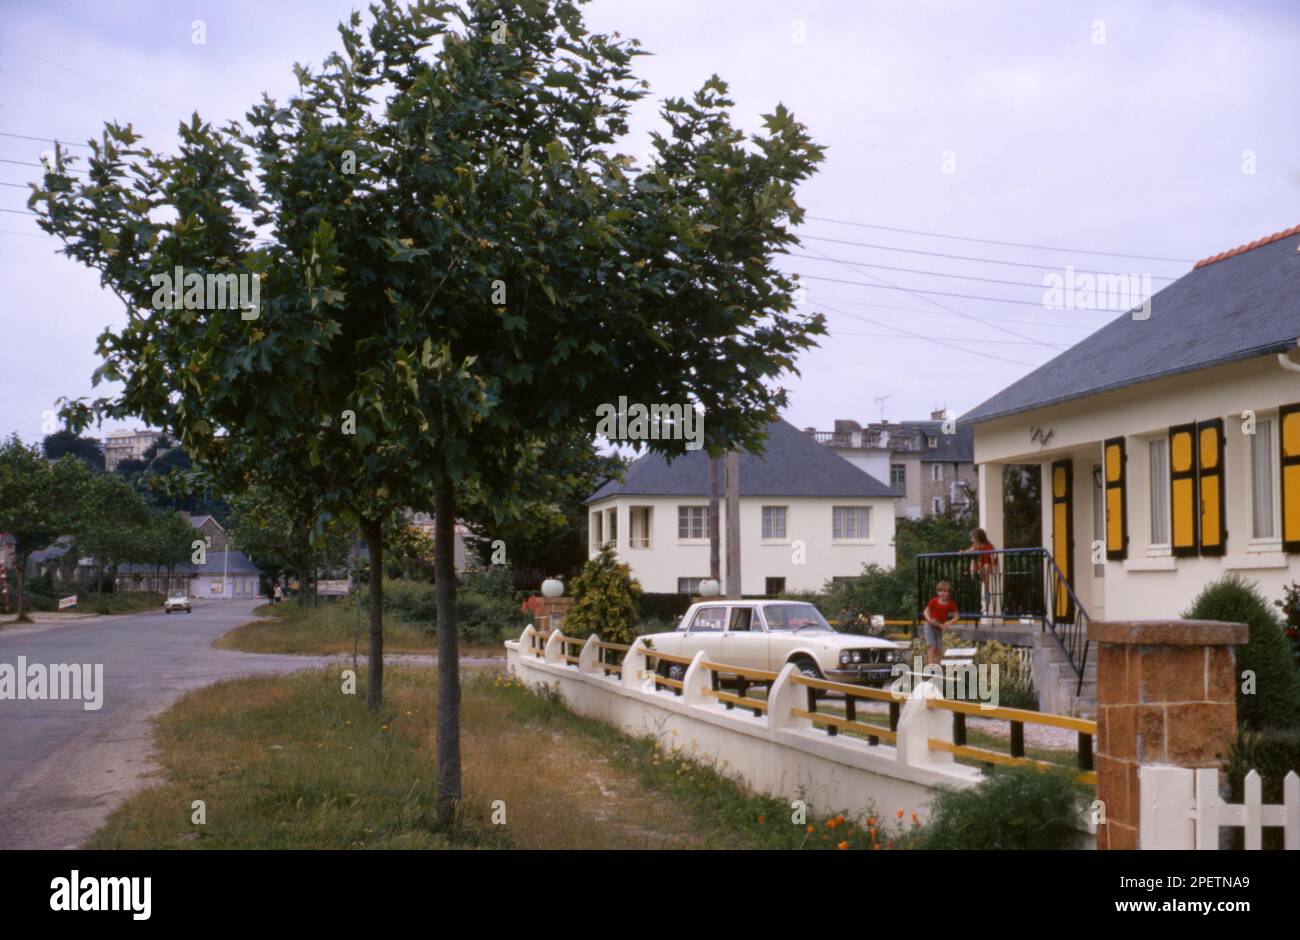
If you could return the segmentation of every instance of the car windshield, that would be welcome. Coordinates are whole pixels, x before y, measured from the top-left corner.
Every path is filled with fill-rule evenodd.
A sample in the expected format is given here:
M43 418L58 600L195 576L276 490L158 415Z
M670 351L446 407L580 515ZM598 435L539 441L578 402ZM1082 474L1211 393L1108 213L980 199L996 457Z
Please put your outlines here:
M795 631L806 628L828 630L832 629L816 607L810 604L792 604L767 605L763 610L769 630L778 631Z

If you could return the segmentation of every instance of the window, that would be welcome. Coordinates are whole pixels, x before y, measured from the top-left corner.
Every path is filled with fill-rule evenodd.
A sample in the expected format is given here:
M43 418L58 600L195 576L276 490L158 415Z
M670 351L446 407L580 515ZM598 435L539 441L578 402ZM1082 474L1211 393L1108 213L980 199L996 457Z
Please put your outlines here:
M943 471L942 464L938 463L931 464L931 478L933 482L938 482L943 480Z
M691 632L722 632L727 622L726 607L722 606L702 607L697 613L690 627Z
M698 577L679 577L677 581L677 592L684 594L698 595L702 582L706 578Z
M934 448L937 446L938 440L937 436L929 435L927 438L927 446L930 448Z
M629 536L629 548L647 549L651 547L652 515L653 507L643 506L632 506L629 512L630 529Z
M707 506L678 506L678 513L679 539L703 539L708 537L707 530Z
M943 514L943 502L941 497L934 497L932 500L932 514Z
M863 540L869 538L870 507L833 507L833 540Z
M747 607L737 607L732 609L729 630L735 632L750 632L753 621L754 609Z
M906 464L891 464L890 469L890 482L891 488L900 493L906 490Z
M764 592L766 596L776 596L784 593L786 581L785 577L767 577L765 580L765 590Z
M783 540L787 538L787 507L779 506L763 506L762 511L762 539L766 541L775 540Z
M1275 484L1274 461L1275 450L1273 424L1272 420L1261 420L1256 423L1255 433L1250 437L1252 502L1252 537L1258 539L1271 539L1276 537L1274 517L1274 488Z
M1170 481L1169 472L1169 443L1167 438L1150 441L1149 447L1150 463L1150 515L1151 525L1150 538L1152 546L1165 546L1170 543L1169 518Z
M606 510L606 518L607 540L605 544L612 547L616 547L618 538L617 529L617 508Z
M603 537L603 513L598 511L591 515L591 543L593 547L598 549L603 546L604 542Z

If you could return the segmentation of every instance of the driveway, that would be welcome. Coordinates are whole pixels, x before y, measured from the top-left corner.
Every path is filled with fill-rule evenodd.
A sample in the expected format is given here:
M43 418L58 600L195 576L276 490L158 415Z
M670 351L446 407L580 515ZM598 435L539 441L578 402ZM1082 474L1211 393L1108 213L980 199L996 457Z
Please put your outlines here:
M248 619L257 601L196 601L193 614L164 614L160 611L0 629L0 663L16 666L21 655L31 664L103 664L102 708L86 711L81 701L39 701L0 699L0 848L74 848L83 843L133 790L147 784L146 776L157 769L151 759L152 719L186 691L229 677L292 671L324 665L322 657L254 654L211 649L212 640Z

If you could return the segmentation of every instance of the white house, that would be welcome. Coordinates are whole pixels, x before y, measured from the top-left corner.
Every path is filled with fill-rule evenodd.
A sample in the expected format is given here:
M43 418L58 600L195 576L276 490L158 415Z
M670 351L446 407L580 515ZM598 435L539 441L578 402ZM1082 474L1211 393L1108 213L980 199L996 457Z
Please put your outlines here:
M739 454L742 594L757 595L820 589L828 579L860 575L865 564L894 566L894 491L782 419L770 424L764 454ZM613 546L645 591L697 593L701 581L709 576L708 457L704 451L693 451L668 461L651 453L632 462L623 481L610 481L588 498L590 557L595 557L605 544ZM725 514L723 510L722 559L726 557Z
M1300 308L1300 230L1299 226L1199 262L1192 271L1153 296L1147 318L1140 308L1117 319L969 412L961 421L974 423L981 523L996 546L1002 547L1002 474L1006 464L1037 464L1042 472L1043 540L1092 619L1165 618L1183 612L1201 587L1231 571L1255 580L1269 598L1280 598L1284 584L1300 580Z

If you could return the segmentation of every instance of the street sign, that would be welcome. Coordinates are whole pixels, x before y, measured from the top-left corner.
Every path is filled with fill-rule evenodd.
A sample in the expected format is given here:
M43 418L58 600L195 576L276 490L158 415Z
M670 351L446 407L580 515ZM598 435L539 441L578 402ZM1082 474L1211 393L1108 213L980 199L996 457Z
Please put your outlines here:
M60 610L76 606L77 602L77 597L75 594L70 596L59 599L58 608Z
M340 580L318 580L316 583L317 594L323 596L345 596L348 592L348 579Z

